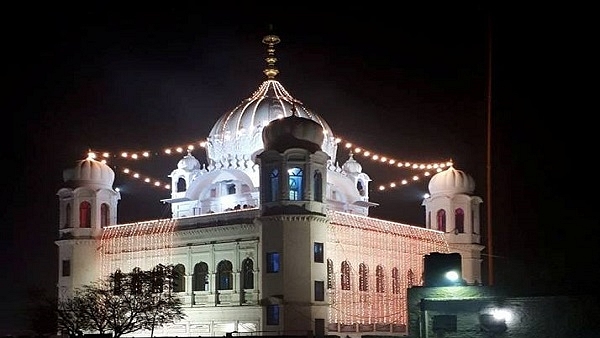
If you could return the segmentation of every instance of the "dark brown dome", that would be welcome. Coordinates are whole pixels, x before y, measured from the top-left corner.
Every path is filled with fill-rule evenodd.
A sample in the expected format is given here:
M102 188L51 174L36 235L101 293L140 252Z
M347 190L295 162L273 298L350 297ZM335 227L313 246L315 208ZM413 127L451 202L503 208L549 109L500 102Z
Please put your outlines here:
M310 119L304 118L293 115L272 121L269 125L264 128L262 135L263 142L266 150L275 150L282 152L291 148L303 148L313 152L320 150L324 139L323 129L320 124Z

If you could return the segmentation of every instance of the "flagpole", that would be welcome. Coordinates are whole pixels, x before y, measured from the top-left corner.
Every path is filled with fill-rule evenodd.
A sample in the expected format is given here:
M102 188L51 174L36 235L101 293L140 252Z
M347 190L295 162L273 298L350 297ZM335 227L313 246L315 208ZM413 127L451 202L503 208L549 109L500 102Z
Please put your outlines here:
M491 173L491 146L492 130L491 126L492 122L491 115L492 107L491 103L492 91L492 35L491 14L488 14L488 51L487 60L488 66L487 73L487 153L486 157L487 181L486 193L487 218L487 244L488 266L488 285L492 286L494 284L493 261L493 243L492 239L493 235L492 228L492 205L491 180L492 182Z

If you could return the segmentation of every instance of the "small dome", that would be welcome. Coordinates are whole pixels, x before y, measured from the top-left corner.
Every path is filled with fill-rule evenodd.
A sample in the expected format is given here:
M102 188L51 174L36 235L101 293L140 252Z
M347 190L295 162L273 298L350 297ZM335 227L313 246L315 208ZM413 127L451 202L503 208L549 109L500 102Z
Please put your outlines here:
M273 149L281 152L287 149L296 147L300 148L304 148L314 152L321 149L324 137L323 133L323 129L319 123L309 119L293 115L285 118L279 119L272 122L263 130L262 137L265 149Z
M349 158L342 166L342 168L345 172L352 173L360 173L362 172L362 168L361 164L356 161L353 156L353 153L350 153Z
M177 169L182 169L188 171L192 171L198 169L200 169L200 163L188 150L188 154L183 157L178 163L177 167L179 168Z
M460 170L455 169L452 165L448 169L434 175L429 182L428 188L431 195L444 194L472 194L475 189L475 183L473 178L469 175Z
M107 165L90 157L86 158L86 159L78 161L75 167L70 169L64 170L63 174L63 178L66 183L71 183L75 186L87 186L91 188L107 188L111 189L114 182L115 174L113 170Z

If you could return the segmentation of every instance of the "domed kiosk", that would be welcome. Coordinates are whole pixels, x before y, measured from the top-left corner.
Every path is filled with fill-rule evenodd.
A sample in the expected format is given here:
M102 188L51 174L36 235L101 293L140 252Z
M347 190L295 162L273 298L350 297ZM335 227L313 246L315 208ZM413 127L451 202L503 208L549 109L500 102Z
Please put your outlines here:
M461 254L463 275L465 275L468 283L476 284L482 281L481 270L481 252L484 248L481 244L480 207L482 201L480 197L473 195L475 188L474 179L468 174L451 166L444 170L434 175L429 182L428 187L430 196L424 199L422 205L425 206L427 228L437 230L444 233L451 251Z

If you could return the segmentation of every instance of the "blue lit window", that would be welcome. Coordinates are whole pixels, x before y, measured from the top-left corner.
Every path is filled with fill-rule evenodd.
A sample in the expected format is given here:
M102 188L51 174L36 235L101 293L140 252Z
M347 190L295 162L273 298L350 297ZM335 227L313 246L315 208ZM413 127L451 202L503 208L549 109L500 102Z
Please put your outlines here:
M301 168L296 167L288 169L289 191L289 200L302 200L302 180L303 172Z
M267 253L267 273L274 273L279 272L280 268L280 256L278 252L271 252Z
M232 282L232 263L227 260L223 260L218 264L217 269L217 282L218 290L229 290L233 289Z
M279 325L279 318L280 312L279 305L268 305L267 308L267 325Z

